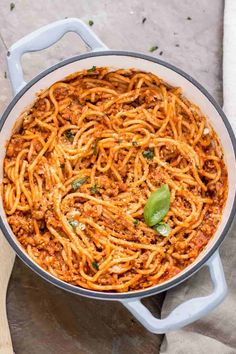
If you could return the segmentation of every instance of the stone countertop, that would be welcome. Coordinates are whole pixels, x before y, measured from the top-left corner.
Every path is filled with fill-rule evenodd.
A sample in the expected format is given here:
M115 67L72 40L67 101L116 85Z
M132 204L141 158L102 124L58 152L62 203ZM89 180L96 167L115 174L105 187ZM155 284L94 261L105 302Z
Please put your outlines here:
M0 5L0 111L2 112L12 98L9 80L7 79L6 56L7 48L23 36L46 24L67 17L78 17L87 23L92 19L94 23L92 28L109 48L138 51L148 54L151 47L159 46L152 55L176 65L198 80L221 104L222 96L222 75L221 70L223 11L223 0L214 0L214 7L209 0L198 0L193 3L191 0L148 0L143 2L136 0L124 1L98 0L50 0L46 1L14 0L16 1L1 0ZM162 337L148 333L127 311L123 306L117 303L96 301L73 295L56 288L41 279L17 259L13 271L9 286L7 301L8 314L14 349L16 354L60 354L64 353L75 354L95 354L158 353ZM76 35L69 33L59 42L43 52L26 54L23 59L25 78L28 80L45 68L65 58L87 51L84 45ZM145 300L150 308L159 315L163 294ZM11 11L10 2L15 4Z

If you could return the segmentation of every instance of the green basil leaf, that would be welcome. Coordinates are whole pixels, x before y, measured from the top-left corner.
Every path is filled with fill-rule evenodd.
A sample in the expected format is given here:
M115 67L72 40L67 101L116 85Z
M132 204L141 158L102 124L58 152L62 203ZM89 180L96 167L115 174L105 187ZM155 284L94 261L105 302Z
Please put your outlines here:
M170 234L171 230L171 228L169 224L164 223L160 223L154 226L153 227L154 230L161 235L165 237L166 237Z
M99 270L99 266L97 262L95 261L93 261L92 264L93 268L97 270Z
M157 224L165 217L169 210L170 206L170 193L169 188L167 184L165 184L154 192L152 192L144 208L144 217L145 223L149 226L153 226Z
M71 227L73 228L74 232L76 232L76 228L79 226L79 222L76 220L72 219L68 221Z
M88 177L84 177L73 181L71 184L73 190L75 191L81 187L81 185L82 185L87 182Z

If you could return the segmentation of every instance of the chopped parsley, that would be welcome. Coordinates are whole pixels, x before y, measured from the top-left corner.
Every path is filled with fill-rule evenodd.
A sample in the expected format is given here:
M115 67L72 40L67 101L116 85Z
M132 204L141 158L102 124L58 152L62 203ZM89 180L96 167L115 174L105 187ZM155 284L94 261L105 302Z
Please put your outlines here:
M89 20L88 22L89 26L93 26L94 22L93 20Z
M4 78L7 79L7 72L5 70L4 74Z
M189 16L188 15L187 20L191 20L193 19Z
M15 4L13 3L14 2L10 3L10 11L11 11L15 8Z
M146 21L148 19L145 17L143 17L142 21L143 25Z
M89 72L94 72L96 70L96 66L92 66L91 68L86 71L88 72L91 73Z
M97 270L99 270L99 264L95 261L93 261L92 264L93 268Z
M88 178L89 177L85 177L78 179L74 180L71 184L73 190L75 191L81 187L85 182L86 184L86 182Z
M64 137L71 142L73 142L75 135L72 131L68 130L64 133Z
M62 163L60 166L63 171L65 168L65 163Z
M98 138L97 138L94 143L93 148L93 155L96 156L97 156L98 152L98 143L100 139Z
M79 226L79 222L76 220L72 219L68 221L71 227L73 228L74 232L76 232L76 228Z
M99 186L96 184L95 184L91 186L90 189L90 190L92 194L96 194L99 193L99 189L98 191Z
M154 155L154 150L152 149L147 149L149 150L145 150L143 153L143 155L146 159L151 160L153 159Z
M137 227L139 225L140 221L138 219L134 219L133 222L134 226Z
M134 146L138 146L138 143L135 141L133 141L132 144Z
M160 51L159 55L162 56L163 52L164 51Z
M149 50L149 52L153 52L157 50L158 48L158 46L152 46Z

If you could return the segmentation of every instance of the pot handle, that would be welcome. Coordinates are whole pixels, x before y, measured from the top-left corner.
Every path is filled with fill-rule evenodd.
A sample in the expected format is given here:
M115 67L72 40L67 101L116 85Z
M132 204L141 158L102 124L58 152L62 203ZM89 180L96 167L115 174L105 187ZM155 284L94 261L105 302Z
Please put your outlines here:
M24 53L38 51L48 48L59 40L68 32L76 32L89 48L93 51L97 51L107 49L105 45L87 25L79 19L75 18L70 18L58 21L42 27L21 39L11 46L7 54L7 58L9 74L14 93L15 94L21 90L26 85L21 64L21 58Z
M121 300L122 304L129 310L144 327L151 332L158 334L176 330L185 326L193 322L206 315L222 302L227 292L227 286L221 261L218 251L205 264L209 269L213 286L213 292L208 296L194 298L187 301L176 307L166 318L160 319L155 318L149 310L142 304L140 300Z

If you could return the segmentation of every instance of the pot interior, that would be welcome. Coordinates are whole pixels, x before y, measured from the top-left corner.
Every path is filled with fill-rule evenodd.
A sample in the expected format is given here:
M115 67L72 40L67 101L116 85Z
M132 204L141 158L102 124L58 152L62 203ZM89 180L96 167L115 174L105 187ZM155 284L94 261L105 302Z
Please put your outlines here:
M33 269L46 279L65 289L85 296L115 299L129 297L145 296L165 290L184 280L200 267L203 263L216 249L225 235L232 221L235 207L236 177L235 152L235 143L233 134L225 116L208 93L197 83L189 76L168 64L153 58L140 54L108 51L88 54L69 59L56 65L40 74L27 85L14 99L8 107L0 121L0 177L2 180L3 174L3 161L5 154L5 148L6 142L11 136L13 129L17 129L19 123L15 124L18 117L35 99L35 93L50 86L53 83L62 79L66 76L80 70L89 68L93 66L106 66L112 69L125 68L135 68L142 71L152 72L163 79L168 83L174 86L180 86L183 90L183 94L191 101L198 105L207 117L218 136L223 147L225 160L228 170L229 191L227 200L221 222L216 233L205 249L195 261L180 274L166 282L149 289L126 293L119 294L115 293L103 294L99 292L85 290L63 282L50 275L34 263L22 249L7 222L1 199L0 204L1 226L5 235L19 256Z

